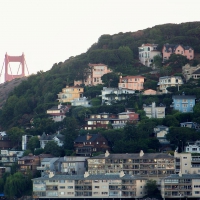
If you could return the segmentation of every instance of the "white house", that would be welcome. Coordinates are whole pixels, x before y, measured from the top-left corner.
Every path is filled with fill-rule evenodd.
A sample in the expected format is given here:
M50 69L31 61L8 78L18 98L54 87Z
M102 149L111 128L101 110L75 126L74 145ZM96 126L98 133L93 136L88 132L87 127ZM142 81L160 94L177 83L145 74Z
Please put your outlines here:
M111 88L103 87L103 90L101 91L102 103L111 104L112 100L113 101L119 100L117 101L125 100L126 98L130 98L130 95L135 94L135 90L128 89L124 88Z
M157 55L161 56L161 52L157 50L157 46L159 45L155 44L142 44L142 46L137 48L139 49L139 59L142 64L148 67L151 67L153 62L154 57Z
M200 141L198 140L193 144L189 144L186 146L185 147L185 152L196 153L200 153Z
M58 133L51 135L50 135L43 133L39 140L40 140L40 148L43 148L44 150L45 145L50 141L54 141L58 144L57 145L61 147L62 145L63 147L64 142L63 144L64 139L64 135L61 135L58 131Z
M71 105L74 106L80 106L87 107L91 107L90 101L85 97L80 97L82 98L75 98L75 99L71 101Z

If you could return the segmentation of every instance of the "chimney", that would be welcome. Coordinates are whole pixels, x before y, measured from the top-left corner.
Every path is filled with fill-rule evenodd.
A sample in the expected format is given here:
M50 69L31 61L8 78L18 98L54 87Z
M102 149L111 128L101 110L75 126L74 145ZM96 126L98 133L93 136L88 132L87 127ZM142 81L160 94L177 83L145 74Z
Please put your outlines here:
M90 140L92 136L91 134L90 136L89 132L86 137L87 140Z
M85 171L84 178L87 178L89 176L89 172L87 171Z
M123 171L120 171L120 175L119 173L120 178L126 175L125 174Z
M141 150L140 152L140 156L141 158L144 154L143 150Z
M55 177L53 176L55 175L54 172L50 171L49 176L49 178Z
M107 157L111 154L107 151L109 150L106 150L105 157Z

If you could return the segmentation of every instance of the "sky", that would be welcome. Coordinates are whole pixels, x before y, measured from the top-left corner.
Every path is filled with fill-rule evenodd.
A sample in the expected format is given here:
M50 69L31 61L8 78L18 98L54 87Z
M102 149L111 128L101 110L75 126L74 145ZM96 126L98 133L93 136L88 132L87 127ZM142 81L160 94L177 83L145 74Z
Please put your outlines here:
M178 23L195 21L199 21L199 8L198 4L199 0L181 1L170 0L166 1L155 0L151 1L145 0L140 1L132 0L1 0L0 9L0 66L2 71L0 81L3 82L4 78L4 63L5 53L11 56L20 56L24 52L26 63L28 68L29 74L36 73L41 70L44 71L50 70L54 63L64 62L70 57L86 52L89 47L97 41L100 36L104 34L115 34L121 32L133 32L162 24L171 23ZM17 74L19 63L9 63L13 74ZM25 74L28 74L27 69Z

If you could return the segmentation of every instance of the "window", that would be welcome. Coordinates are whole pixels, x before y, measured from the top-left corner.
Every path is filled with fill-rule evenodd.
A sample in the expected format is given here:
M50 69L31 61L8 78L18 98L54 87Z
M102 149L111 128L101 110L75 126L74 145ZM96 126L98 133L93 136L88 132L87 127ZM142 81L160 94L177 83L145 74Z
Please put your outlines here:
M75 193L73 192L67 192L68 195L73 195Z
M183 157L183 159L187 159L187 157Z
M195 194L200 194L200 191L195 191Z
M99 188L99 186L94 186L94 188Z
M60 195L65 195L65 192L60 192Z
M107 192L102 192L102 195L107 195L109 193Z
M73 189L73 186L68 186L68 189Z
M60 186L60 189L65 189L65 186Z

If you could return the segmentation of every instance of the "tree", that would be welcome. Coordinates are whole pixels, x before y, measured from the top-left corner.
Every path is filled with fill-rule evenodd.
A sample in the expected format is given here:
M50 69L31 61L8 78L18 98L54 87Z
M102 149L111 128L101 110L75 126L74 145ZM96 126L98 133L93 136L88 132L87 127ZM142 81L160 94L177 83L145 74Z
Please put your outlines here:
M40 143L38 137L36 136L32 136L34 137L30 138L29 143L28 141L27 148L30 149L33 153L35 149L40 147Z
M44 150L45 151L43 152L48 153L56 157L61 156L62 156L63 152L61 147L59 147L55 141L50 141L45 145Z
M63 123L65 127L61 132L65 137L64 141L64 145L65 149L69 150L73 150L74 148L74 146L73 146L75 138L78 136L77 126L77 122L75 118L71 117L67 117L64 119L64 123Z
M25 133L24 130L17 127L14 127L10 129L7 131L8 136L13 143L18 145L18 148L19 146L22 141L22 136L26 134Z
M29 189L31 184L30 185L31 180L29 179L26 180L20 172L18 172L14 174L9 176L10 177L7 177L4 188L4 192L6 196L6 197L11 198L15 197L20 198L25 191Z
M160 55L156 55L155 57L154 55L153 62L153 66L155 66L155 68L161 68L162 66L162 57Z
M145 187L146 187L148 197L149 196L155 195L155 194L157 191L157 187L156 180L148 180Z

